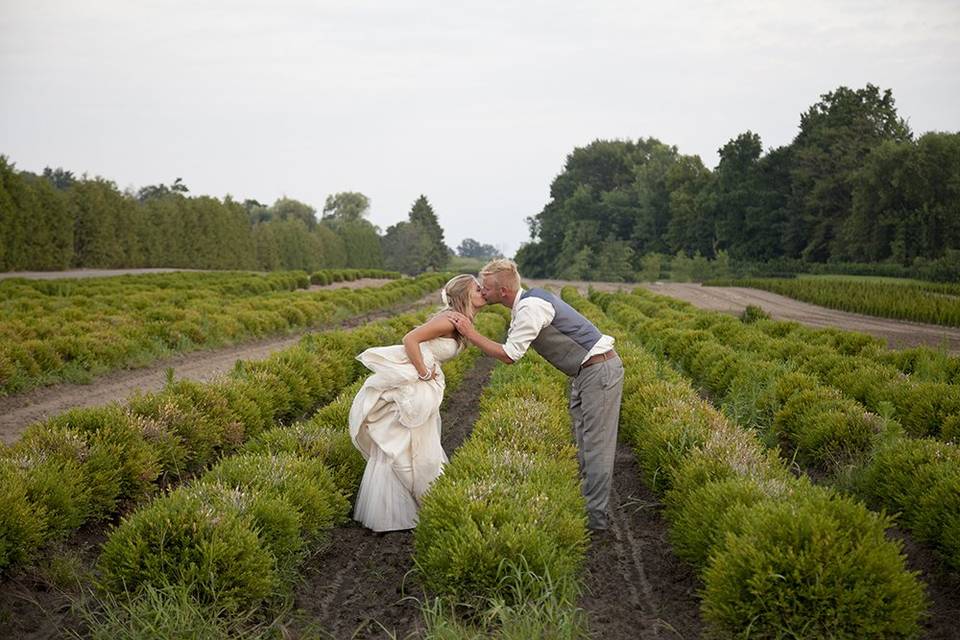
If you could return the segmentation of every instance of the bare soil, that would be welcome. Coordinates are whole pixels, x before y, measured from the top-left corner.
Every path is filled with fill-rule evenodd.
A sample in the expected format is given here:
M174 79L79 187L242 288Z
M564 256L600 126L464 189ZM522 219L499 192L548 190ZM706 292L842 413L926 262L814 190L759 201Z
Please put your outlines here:
M138 392L149 392L161 390L165 383L168 369L172 368L174 378L207 381L230 371L238 360L257 360L293 346L306 334L338 327L351 327L435 303L435 295L431 294L415 302L359 316L331 325L218 349L195 351L160 360L144 368L114 371L99 377L89 384L61 383L10 396L0 397L0 442L13 443L27 426L74 408L99 406L114 402L122 402Z
M739 315L749 304L760 307L775 319L793 321L812 327L833 327L870 334L885 340L891 349L921 346L944 349L953 354L960 354L960 329L935 325L881 318L829 309L758 289L739 287L705 287L696 283L658 283L641 285L656 293L684 300L699 308Z
M677 558L672 551L668 538L668 526L661 514L661 505L654 494L644 484L634 455L627 445L620 443L616 452L613 486L610 497L611 525L609 530L593 534L583 578L584 593L579 604L587 613L590 632L595 638L655 640L678 639L691 640L700 637L703 631L697 594L700 584L691 567Z

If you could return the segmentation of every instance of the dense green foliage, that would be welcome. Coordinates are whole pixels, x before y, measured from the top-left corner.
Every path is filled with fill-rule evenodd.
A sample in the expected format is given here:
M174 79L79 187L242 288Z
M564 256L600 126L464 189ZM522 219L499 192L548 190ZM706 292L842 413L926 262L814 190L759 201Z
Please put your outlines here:
M758 288L822 306L863 314L950 326L960 326L960 284L948 284L881 281L803 278L799 279L751 279L706 281L705 285L720 286L736 286Z
M455 637L491 637L485 626L505 617L514 625L524 625L528 633L500 629L506 637L545 638L579 637L584 621L571 614L576 597L578 574L584 561L587 539L585 505L580 491L575 447L572 442L565 393L565 377L532 352L512 367L498 366L481 398L481 412L470 438L460 449L424 499L415 533L415 560L419 577L445 609L453 608L467 621L466 627L480 627L471 633L451 633ZM457 621L444 625L459 629Z
M444 233L431 206L425 196L421 195L412 207L407 220L389 226L383 238L383 248L386 267L408 274L416 274L425 271L437 271L446 267L450 257L450 251L444 241Z
M198 617L208 623L220 617L226 620L252 615L265 604L282 605L282 599L291 589L302 560L317 549L331 527L345 519L362 475L365 460L352 444L346 426L349 407L361 382L349 386L308 420L262 432L238 455L226 457L188 486L181 487L125 517L108 538L98 563L108 595L108 613L96 615L98 632L120 625L126 634L138 628L143 635L154 620L165 619L172 637L192 631ZM185 589L187 600L202 608L175 624L157 610L179 605L155 596L172 590ZM443 366L448 391L454 391L480 354L473 347ZM486 312L476 319L479 330L492 338L503 334L504 317ZM378 335L385 340L396 340L410 325L410 316L383 322ZM347 351L339 351L339 357L349 357Z
M563 297L619 340L617 348L626 370L620 433L634 448L643 473L652 487L663 494L672 537L677 553L696 566L704 582L702 610L714 636L728 638L908 638L917 636L926 600L916 575L906 569L900 544L886 539L887 517L870 512L857 501L793 475L783 462L766 450L754 432L735 424L698 396L692 386L670 366L635 344L621 329L640 315L619 295L594 298L606 306L609 316L568 288Z
M192 196L179 179L172 185L149 185L134 193L120 191L114 183L99 177L77 179L69 171L48 169L41 175L18 171L6 157L0 155L0 271L59 270L73 267L103 268L171 267L205 269L295 270L313 271L330 268L381 268L385 262L385 239L366 217L370 202L362 193L346 192L329 196L319 221L314 207L284 196L268 207L254 200L236 201L229 196L221 200L207 196ZM428 240L418 269L401 269L408 273L418 273L426 268L443 269L449 252L443 242L443 231L425 197L421 196L411 212L411 224Z
M360 289L305 290L312 281L324 283L356 278L363 275L394 275L389 273L354 270L324 270L309 276L304 272L246 273L207 273L185 272L99 278L48 280L4 279L0 283L0 393L12 393L34 386L65 380L77 382L116 368L143 365L170 353L234 343L247 339L322 326L358 312L412 300L442 285L442 279L434 275L393 281L381 287Z
M938 380L951 379L957 370L957 360L933 358L907 375L920 358L886 360L884 353L871 338L834 330L805 330L794 324L759 320L747 325L727 315L697 310L686 304L637 290L633 295L594 294L594 298L636 338L681 368L720 405L729 418L759 434L770 448L781 447L798 463L873 504L900 515L900 523L921 539L933 544L948 564L960 568L960 474L960 452L954 439L960 434L960 386ZM942 442L926 437L940 435ZM897 363L908 371L896 370Z
M404 315L351 330L306 335L296 347L281 351L262 361L241 362L227 375L208 383L172 380L162 391L133 397L126 406L112 405L71 411L30 426L15 444L0 449L0 471L7 479L0 509L0 521L21 516L26 504L34 515L16 527L0 528L0 572L29 556L43 542L58 539L84 523L112 517L122 504L141 502L160 486L204 469L223 456L234 452L246 441L279 424L288 423L334 397L364 372L353 356L367 347L398 342L404 333L424 318L424 313Z
M932 262L945 261L944 266L931 270L940 278L960 276L960 218L956 209L960 196L960 133L928 133L916 139L897 112L891 92L869 85L856 91L843 86L825 95L802 115L798 133L790 144L764 153L759 135L747 130L721 147L719 165L711 172L697 156L688 156L652 137L635 141L598 140L568 155L564 170L551 184L550 199L541 212L529 219L532 242L522 247L516 258L524 275L613 280L632 279L645 270L645 255L723 257L738 264L787 260L805 265L839 261L867 263L882 261L920 269Z

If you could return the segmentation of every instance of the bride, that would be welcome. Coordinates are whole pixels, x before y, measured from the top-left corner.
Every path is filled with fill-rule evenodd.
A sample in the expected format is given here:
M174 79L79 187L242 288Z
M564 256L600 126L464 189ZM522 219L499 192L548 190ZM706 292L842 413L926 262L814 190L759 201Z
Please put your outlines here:
M457 276L448 281L440 291L444 307L427 321L406 334L401 345L369 348L356 358L374 373L366 379L353 401L349 416L351 440L367 461L354 509L354 519L371 529L380 532L413 528L417 524L419 500L440 474L447 459L440 442L441 422L439 408L443 398L445 382L440 364L456 356L465 347L465 342L446 315L446 311L455 311L473 318L478 308L485 304L476 278L467 274Z

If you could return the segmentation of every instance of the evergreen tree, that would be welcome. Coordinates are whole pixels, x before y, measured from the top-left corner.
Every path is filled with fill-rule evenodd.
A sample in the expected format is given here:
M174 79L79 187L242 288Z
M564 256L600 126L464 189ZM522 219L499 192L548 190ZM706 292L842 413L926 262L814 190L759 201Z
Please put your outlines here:
M419 227L429 239L430 243L426 258L426 269L437 271L445 268L449 261L450 251L444 241L444 233L430 204L424 195L420 195L414 204L409 214L410 223Z
M431 237L420 225L407 221L403 221L388 227L382 239L382 248L385 268L411 275L419 274L427 269L433 242Z

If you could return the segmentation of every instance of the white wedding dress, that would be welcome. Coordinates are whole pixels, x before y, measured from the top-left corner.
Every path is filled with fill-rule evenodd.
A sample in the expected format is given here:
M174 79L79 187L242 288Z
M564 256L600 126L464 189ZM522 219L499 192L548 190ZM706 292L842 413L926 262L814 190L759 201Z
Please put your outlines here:
M439 365L457 355L460 347L454 338L438 337L420 344L424 363L429 370L436 365L438 377L428 382L419 380L417 370L410 361L402 345L371 348L358 355L357 359L373 372L366 380L354 398L349 416L350 438L367 461L354 509L354 519L375 531L390 531L414 528L417 523L419 500L442 471L447 458L441 446L441 423L439 408L444 395L445 380Z

